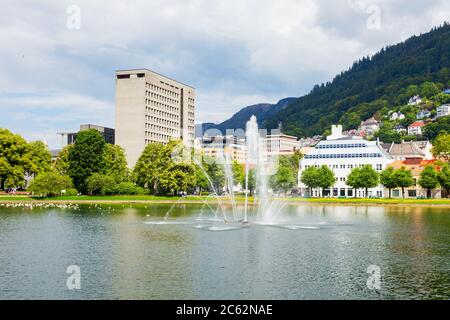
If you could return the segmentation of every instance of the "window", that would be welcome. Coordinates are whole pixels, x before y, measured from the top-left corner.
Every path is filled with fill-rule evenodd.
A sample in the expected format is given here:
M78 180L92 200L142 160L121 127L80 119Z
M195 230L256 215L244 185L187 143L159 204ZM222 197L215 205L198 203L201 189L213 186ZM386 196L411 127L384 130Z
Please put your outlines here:
M408 197L416 197L417 195L417 194L416 190L408 190Z

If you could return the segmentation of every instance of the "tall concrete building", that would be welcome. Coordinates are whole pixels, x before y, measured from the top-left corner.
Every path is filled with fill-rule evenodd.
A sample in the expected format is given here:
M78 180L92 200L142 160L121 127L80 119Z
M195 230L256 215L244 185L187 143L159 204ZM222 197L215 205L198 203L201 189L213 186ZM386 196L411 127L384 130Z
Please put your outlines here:
M195 135L195 89L189 86L146 69L116 71L116 143L124 148L129 166L133 167L147 144L152 143L166 143L171 139L181 139L187 146L193 146Z

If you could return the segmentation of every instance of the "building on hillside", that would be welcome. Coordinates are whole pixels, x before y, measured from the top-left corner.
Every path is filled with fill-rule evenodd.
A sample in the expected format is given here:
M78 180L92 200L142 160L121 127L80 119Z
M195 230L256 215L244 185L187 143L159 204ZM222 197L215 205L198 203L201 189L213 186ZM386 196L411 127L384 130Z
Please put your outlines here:
M389 117L390 121L391 119L392 121L405 119L405 115L399 111L397 112L392 112Z
M424 121L417 121L413 123L408 127L408 135L416 135L416 136L424 134L422 130L425 125Z
M450 89L446 89L442 92L445 94L450 94Z
M418 114L417 112L416 119L421 120L421 119L430 118L431 116L431 112L427 110L421 110Z
M448 105L443 105L438 107L436 110L437 112L436 117L438 118L450 115L450 105L446 104Z
M188 146L193 146L195 131L195 88L161 75L155 72L145 69L128 70L116 71L116 143L125 149L129 168L133 167L146 146L151 143L161 143L165 144L172 139L178 139Z
M280 156L281 155L293 155L295 152L300 150L300 144L296 137L283 134L273 134L271 135L267 135L263 140L263 147L267 153L268 156L276 155Z
M304 156L300 162L299 171L299 179L298 184L301 195L317 197L319 196L346 197L355 197L354 189L346 184L347 178L352 169L366 165L372 165L377 172L383 171L392 160L390 156L382 149L378 141L368 141L360 137L351 137L342 135L342 126L332 126L332 134L325 140L319 142L313 150ZM313 189L311 195L309 188L301 182L301 176L305 169L312 166L319 167L326 164L334 173L336 178L336 184L330 189L326 190L323 195L319 189ZM368 190L368 197L382 197L385 195L383 187L380 185L376 187ZM365 190L356 190L356 197L365 197Z
M301 148L306 147L311 147L316 145L321 140L321 136L316 135L316 136L304 138L301 138L298 142Z
M92 124L82 124L81 126L80 124L80 129L78 132L66 133L59 133L62 135L67 135L67 145L73 144L75 142L77 135L79 132L91 129L97 130L100 133L107 143L111 144L115 144L115 129Z
M401 160L397 160L390 164L389 163L389 167L393 167L395 169L399 169L403 167L406 169L411 171L413 177L414 183L411 187L405 188L405 198L427 197L427 190L420 187L418 182L420 178L421 173L425 167L430 165L434 165L436 160L425 160L419 157L412 157ZM392 190L392 198L399 198L403 197L401 188L397 188ZM434 198L441 198L441 189L436 189L432 191L431 196ZM388 195L388 190L386 190L386 194Z
M400 124L398 124L393 127L393 130L400 134L405 134L407 133L407 129L402 125Z
M422 102L422 98L418 95L414 95L416 96L411 97L408 102L408 105L417 105L421 103Z
M361 131L365 132L366 137L367 136L371 136L380 129L380 124L376 119L372 117L372 118L366 120L362 122L361 123L358 129Z
M406 142L402 141L401 143L382 143L381 145L384 150L395 160L404 160L408 158L420 158L424 160L430 160L434 158L431 152L432 148L432 144L428 141L410 141Z

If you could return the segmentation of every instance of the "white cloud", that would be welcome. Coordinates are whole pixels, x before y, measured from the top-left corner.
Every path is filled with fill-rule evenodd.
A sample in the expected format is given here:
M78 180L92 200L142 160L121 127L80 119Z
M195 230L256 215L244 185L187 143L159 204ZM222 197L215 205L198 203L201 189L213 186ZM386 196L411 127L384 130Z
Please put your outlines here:
M445 0L416 1L396 0L286 0L282 1L262 0L170 0L100 1L77 0L75 4L81 8L81 30L69 30L66 26L67 14L66 9L73 1L38 1L25 0L3 3L0 21L0 69L2 73L0 80L0 112L6 107L15 108L0 116L0 126L22 128L20 121L13 117L24 108L35 118L52 116L59 121L47 122L49 131L71 126L83 119L113 125L114 85L114 69L146 67L193 85L198 90L197 121L222 121L244 106L262 102L274 102L286 96L299 96L309 91L315 83L327 81L361 56L374 53L383 46L401 41L413 34L424 32L450 18L450 2ZM366 28L368 5L380 6L381 27L378 31ZM48 110L66 108L68 113L57 115ZM39 132L44 129L33 123L28 132ZM30 93L36 97L19 97Z

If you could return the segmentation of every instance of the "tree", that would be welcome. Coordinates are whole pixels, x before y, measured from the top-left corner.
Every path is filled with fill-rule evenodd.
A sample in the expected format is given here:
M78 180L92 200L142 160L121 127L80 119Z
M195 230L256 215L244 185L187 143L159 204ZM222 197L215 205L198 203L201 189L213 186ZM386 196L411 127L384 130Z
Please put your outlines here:
M427 198L431 198L432 194L431 195L431 190L436 188L439 184L438 175L436 171L433 166L426 166L422 171L420 175L420 178L418 182L421 187L427 190Z
M361 180L361 176L360 174L361 168L358 167L353 169L352 170L349 175L348 175L346 184L350 186L354 189L355 189L354 196L356 199L356 190L364 187L362 182Z
M3 190L6 188L19 187L23 187L25 182L24 178L25 170L28 160L27 154L29 151L29 147L25 139L18 135L12 133L8 130L0 128L0 189Z
M74 146L71 144L66 146L65 146L59 153L57 158L53 166L53 167L56 171L62 175L68 175L69 171L69 165L70 167L69 160L69 150Z
M190 151L186 149L181 142L173 140L166 145L158 144L150 144L145 148L134 169L133 174L136 183L140 186L149 189L152 194L177 194L181 191L187 191L191 189L195 186L195 180L196 176L195 168L191 162L191 159L185 159L185 155Z
M432 152L434 157L439 159L443 159L446 161L450 161L450 133L443 133L438 136L437 137L433 143L433 145Z
M46 172L50 171L51 167L51 160L52 156L50 152L42 141L36 141L28 144L28 151L25 156L25 169L27 174L34 177L42 172Z
M103 153L105 146L105 141L98 131L94 129L90 129L88 130L82 131L77 134L77 138L73 146L69 150L68 161L69 159L69 175L72 179L76 189L85 194L87 190L86 183L86 179L94 173L99 173L104 172L105 166Z
M51 171L47 172L41 173L33 180L32 180L28 189L30 191L37 196L56 196L61 195L62 190L65 190L73 188L73 184L69 176L62 175L55 171Z
M446 117L441 117L439 118L435 121L430 123L425 126L423 132L424 130L423 136L429 140L434 142L437 136L441 134L450 133L450 116L444 116Z
M402 197L405 198L405 191L404 189L413 185L414 181L410 170L406 170L405 167L401 167L401 168L395 171L395 178L397 186L401 188L402 190Z
M310 196L312 196L312 189L320 187L319 186L319 173L318 168L311 166L303 170L300 181L307 186L310 190Z
M102 195L111 194L114 192L114 188L116 184L116 182L114 178L110 176L98 173L93 173L91 176L86 179L86 189L89 194L94 195Z
M387 168L381 172L380 177L380 183L389 190L389 198L391 198L391 191L392 189L397 187L397 183L395 175L395 170L393 167L389 167Z
M377 131L374 135L375 138L379 138L381 142L382 141L386 143L393 143L391 142L400 143L401 141L401 134L393 130L393 126L392 123L388 122L384 122L381 126L379 131Z
M368 197L368 189L371 188L378 186L379 182L379 175L375 169L373 169L372 165L364 165L359 171L359 178L361 183L361 187L365 189L365 196Z
M122 182L128 181L129 177L129 171L127 166L127 162L124 150L123 148L117 145L106 144L104 150L104 159L105 167L104 174L109 176L113 178L118 184Z
M163 159L162 161L164 145L159 143L149 143L145 148L143 152L137 162L133 170L133 177L137 185L149 189L151 193L155 193L158 188L159 178L161 174L161 169L163 166Z
M233 160L232 165L233 180L235 184L241 184L241 186L245 186L242 183L243 179L245 179L245 173L244 166L236 161L237 160Z
M293 172L292 168L289 166L284 165L280 165L278 168L277 172L271 177L270 182L271 188L274 190L281 191L286 194L286 193L294 187L296 183L296 177Z
M248 186L249 195L251 196L253 195L256 188L256 170L254 169L250 169L248 173ZM245 184L244 182L244 186L245 188Z
M438 180L441 187L445 189L447 197L450 195L450 166L448 163L444 163L438 173Z
M318 185L322 190L322 194L324 194L324 190L328 188L330 188L334 185L336 181L334 173L328 166L324 165L322 165L318 170L318 175L319 181Z

